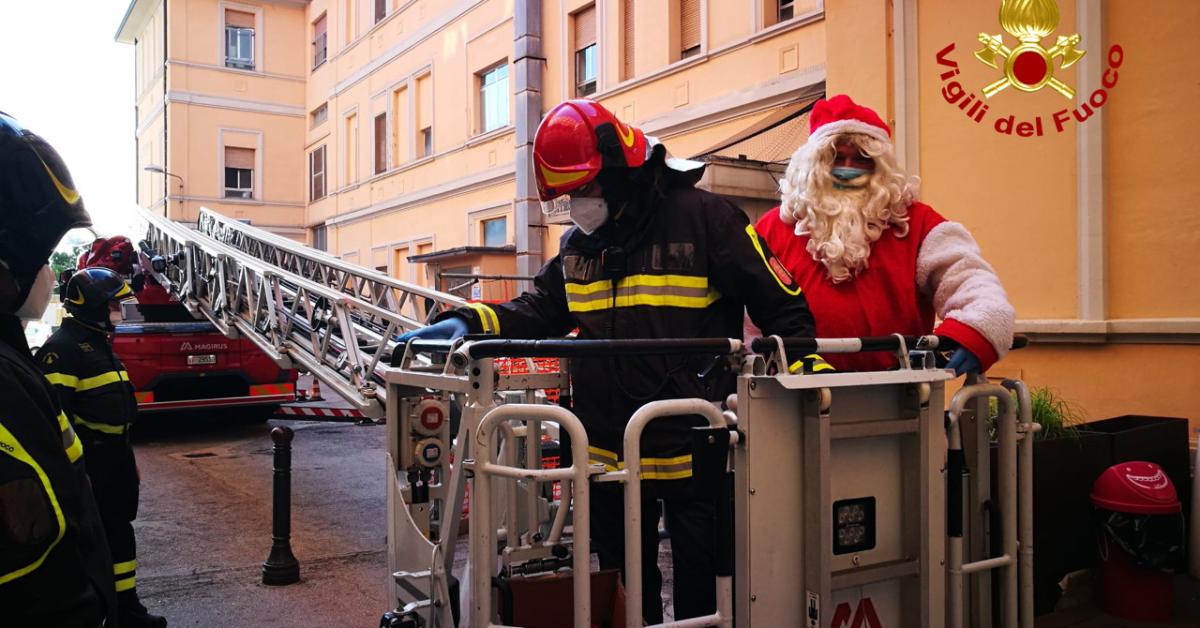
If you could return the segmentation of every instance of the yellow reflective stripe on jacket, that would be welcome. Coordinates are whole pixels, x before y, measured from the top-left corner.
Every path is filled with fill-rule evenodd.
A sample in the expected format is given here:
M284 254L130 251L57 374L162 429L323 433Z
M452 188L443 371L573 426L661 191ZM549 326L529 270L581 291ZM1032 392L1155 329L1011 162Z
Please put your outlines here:
M123 371L112 371L85 378L79 378L69 374L54 372L45 374L46 379L52 384L59 385L79 391L85 391L101 387L113 383L129 381L128 372Z
M818 354L810 354L805 356L800 360L793 362L789 367L789 372L794 373L801 372L805 358L813 360L812 373L827 372L833 372L837 369L831 365Z
M89 429L95 431L107 434L120 435L124 433L129 425L116 425L91 422L84 419L78 415L73 415L73 419L75 424Z
M476 310L478 316L480 320L482 329L484 333L500 335L500 325L496 313L490 306L480 303L468 303L467 305Z
M720 293L710 288L707 277L680 275L653 275L639 274L622 278L617 282L615 300L613 294L613 281L606 280L585 284L567 283L565 287L569 312L585 312L620 307L642 306L673 307L700 309L706 308L721 298Z
M64 412L60 412L57 418L62 436L63 445L70 462L74 463L82 456L83 452L82 442L77 436Z
M115 587L117 592L129 590L136 587L136 559L134 560L115 563L113 569L115 580Z
M118 576L127 573L135 571L136 567L136 559L134 560L114 563L114 575Z
M754 229L753 225L747 225L745 230L760 258L767 268L768 272L775 280L782 290L786 293L793 296L799 295L802 291L798 284L794 289L789 289L778 276L768 260L757 233Z
M674 457L664 458L641 457L641 478L651 480L670 480L687 478L692 476L692 454L688 454ZM589 463L594 464L601 464L606 471L616 471L625 469L625 465L616 453L599 447L589 446Z
M35 570L41 566L48 555L61 540L65 532L65 518L50 481L43 469L29 454L11 433L4 426L0 424L0 450L19 461L31 467L41 482L54 512L58 528L57 534L45 551L33 562L25 566L9 572L0 574L0 586L21 577Z

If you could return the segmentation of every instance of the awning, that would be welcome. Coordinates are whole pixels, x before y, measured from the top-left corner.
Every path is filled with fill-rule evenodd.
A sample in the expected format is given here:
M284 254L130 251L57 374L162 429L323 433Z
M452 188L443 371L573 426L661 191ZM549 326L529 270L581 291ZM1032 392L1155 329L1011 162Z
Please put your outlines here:
M816 100L825 96L821 94L817 97L807 98L785 105L747 128L700 152L691 159L716 162L731 160L765 163L786 163L796 149L808 139L808 116Z
M426 263L453 260L466 256L488 254L515 255L515 246L509 245L496 247L492 246L465 246L406 257L409 262L421 262Z

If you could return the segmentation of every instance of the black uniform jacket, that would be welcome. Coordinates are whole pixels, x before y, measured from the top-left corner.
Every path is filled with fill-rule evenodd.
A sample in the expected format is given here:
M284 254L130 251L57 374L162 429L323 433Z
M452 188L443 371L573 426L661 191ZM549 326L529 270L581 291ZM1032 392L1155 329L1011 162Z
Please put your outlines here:
M495 334L508 338L541 338L565 335L577 327L579 339L688 338L705 337L742 338L744 308L764 333L791 336L814 336L814 321L802 292L754 231L747 217L732 203L681 181L665 189L652 207L625 207L621 217L589 237L574 227L564 235L559 254L538 271L532 291L499 305L474 304L452 313L466 318L473 333ZM622 442L626 422L639 407L653 400L683 398L723 399L731 390L731 377L701 378L699 374L714 363L712 357L675 355L575 359L571 361L573 409L587 428L591 461L612 470L623 466ZM691 476L689 426L700 422L697 416L652 421L642 439L642 465L646 479L677 479Z
M95 626L104 614L115 612L112 565L94 498L84 466L82 444L61 410L56 394L33 362L19 322L12 315L0 315L0 434L0 608L4 608L1 623L6 626Z
M111 349L106 330L85 321L67 317L61 326L38 352L36 359L47 379L58 390L65 411L85 441L124 439L128 428L136 417L137 408L133 388L124 366Z

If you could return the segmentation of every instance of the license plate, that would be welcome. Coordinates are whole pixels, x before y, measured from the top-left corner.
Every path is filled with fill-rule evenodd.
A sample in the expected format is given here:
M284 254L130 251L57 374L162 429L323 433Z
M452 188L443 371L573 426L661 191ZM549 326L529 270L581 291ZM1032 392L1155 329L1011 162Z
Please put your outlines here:
M215 365L217 360L215 354L207 354L205 355L191 355L187 356L187 365Z

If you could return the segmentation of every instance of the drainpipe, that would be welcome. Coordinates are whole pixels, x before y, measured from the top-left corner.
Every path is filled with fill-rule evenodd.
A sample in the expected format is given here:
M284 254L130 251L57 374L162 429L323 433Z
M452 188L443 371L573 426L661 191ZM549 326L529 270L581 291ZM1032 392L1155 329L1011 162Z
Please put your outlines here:
M515 168L516 190L514 205L515 222L516 274L530 277L534 276L544 263L544 236L546 232L533 174L533 139L542 116L542 91L545 60L543 55L541 38L542 0L516 0L513 19L514 27L514 52L513 56L514 92L516 105L515 128ZM522 280L517 283L518 292L532 291L532 281Z
M162 68L163 74L163 151L162 160L164 172L170 171L168 142L169 138L168 131L168 124L169 104L167 100L168 90L168 63L169 53L167 49L169 28L168 12L170 0L163 0L163 10L164 14L163 27L163 44L162 48L163 60ZM164 183L164 217L169 219L169 208L170 178L164 174L162 178ZM182 212L180 218L183 219ZM181 207L183 202L181 198Z

